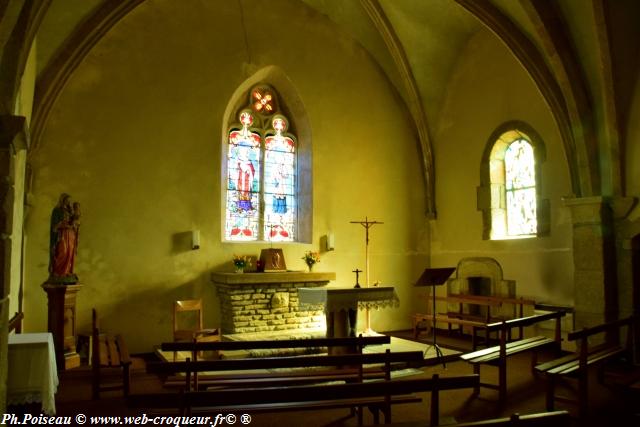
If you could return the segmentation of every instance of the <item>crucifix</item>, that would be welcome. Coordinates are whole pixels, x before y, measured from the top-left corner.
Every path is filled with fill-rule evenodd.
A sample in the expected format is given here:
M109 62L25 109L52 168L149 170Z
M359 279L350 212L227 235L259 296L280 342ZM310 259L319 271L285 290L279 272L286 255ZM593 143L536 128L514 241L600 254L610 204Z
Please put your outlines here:
M367 216L364 221L350 221L350 223L358 224L362 225L365 229L365 287L369 288L369 229L374 225L379 224L383 224L383 222L373 221L369 221ZM371 331L370 322L370 314L368 308L366 310L366 328L367 332Z
M359 273L360 273L363 271L356 268L356 269L351 272L354 272L356 275L356 283L354 287L355 288L360 288L359 279Z
M364 270L365 276L365 287L369 287L369 229L374 225L379 224L383 224L383 222L373 221L369 221L366 216L364 221L350 221L350 223L361 224L365 229L365 272Z

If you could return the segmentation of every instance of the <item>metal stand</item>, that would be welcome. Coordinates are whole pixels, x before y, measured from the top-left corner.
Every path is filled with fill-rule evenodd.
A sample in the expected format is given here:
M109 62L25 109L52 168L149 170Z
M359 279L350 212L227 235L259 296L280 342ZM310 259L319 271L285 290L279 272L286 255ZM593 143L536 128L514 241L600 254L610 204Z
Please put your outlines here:
M443 367L446 368L446 364L444 360L444 354L437 344L436 329L436 303L435 296L436 286L443 285L450 276L455 270L455 268L435 268L433 269L425 269L425 270L416 284L416 286L428 286L432 288L432 333L433 335L431 347L435 350L436 355L436 359L438 362L442 361Z
M435 290L435 285L431 287L432 291L432 323L431 327L432 333L432 343L431 347L434 348L436 355L436 359L439 363L442 360L443 367L446 368L446 364L443 359L444 356L442 351L437 344L436 331L436 313Z

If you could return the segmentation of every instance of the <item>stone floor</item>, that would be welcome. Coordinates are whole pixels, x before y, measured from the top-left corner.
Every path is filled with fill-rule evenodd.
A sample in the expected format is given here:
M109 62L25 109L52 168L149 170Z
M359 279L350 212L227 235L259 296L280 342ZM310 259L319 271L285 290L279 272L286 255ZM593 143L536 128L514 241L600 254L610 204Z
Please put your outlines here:
M483 388L477 398L471 397L471 390L457 390L442 392L440 402L440 416L463 421L471 421L508 416L513 413L527 414L544 411L544 380L531 374L529 354L520 354L508 360L508 395L506 404L498 404L496 391ZM85 368L63 373L56 400L58 415L73 415L79 414L104 416L141 415L141 411L128 409L120 393L105 393L100 401L91 401L89 370ZM588 419L580 421L574 418L572 425L577 427L606 426L640 426L640 395L631 393L609 381L604 384L593 381L590 385L590 415ZM324 411L287 412L266 414L252 414L251 426L273 426L336 427L357 425L355 418L349 416L349 411L337 409ZM425 427L429 418L430 393L422 393L423 402L393 407L393 422L423 422ZM163 391L162 383L157 376L147 373L139 366L134 370L132 382L132 393L142 393ZM456 361L422 368L420 374L426 378L436 374L443 376L463 375L472 373L472 366L462 361ZM470 350L470 339L438 334L438 341L443 347L461 350ZM484 366L481 373L484 381L497 382L497 369ZM575 393L575 385L570 382L560 385L565 394ZM568 409L575 418L576 406L567 404L558 404L558 409ZM389 333L394 336L411 340L411 331ZM423 334L417 341L428 346L432 338ZM372 418L367 414L364 425L371 424ZM540 360L551 356L542 354Z

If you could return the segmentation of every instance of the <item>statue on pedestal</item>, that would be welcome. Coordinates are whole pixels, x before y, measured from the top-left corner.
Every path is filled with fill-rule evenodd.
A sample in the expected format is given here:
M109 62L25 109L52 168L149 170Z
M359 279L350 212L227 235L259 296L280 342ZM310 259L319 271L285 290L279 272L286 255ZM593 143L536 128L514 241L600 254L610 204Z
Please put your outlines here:
M48 282L54 284L74 284L78 282L78 278L74 271L74 264L77 251L80 220L80 206L78 202L72 203L70 194L62 193L58 203L52 211L51 218L50 241L49 277Z

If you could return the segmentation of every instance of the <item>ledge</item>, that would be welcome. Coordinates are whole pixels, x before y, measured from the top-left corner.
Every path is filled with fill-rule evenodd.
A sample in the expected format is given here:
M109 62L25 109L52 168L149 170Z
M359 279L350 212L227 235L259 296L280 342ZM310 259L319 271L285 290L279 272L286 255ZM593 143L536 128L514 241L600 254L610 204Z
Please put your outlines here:
M214 272L211 276L212 281L216 283L233 285L234 284L240 285L251 284L276 283L301 283L328 282L336 279L336 274L333 272L272 272L266 273L254 272L238 274L239 273L232 273Z

